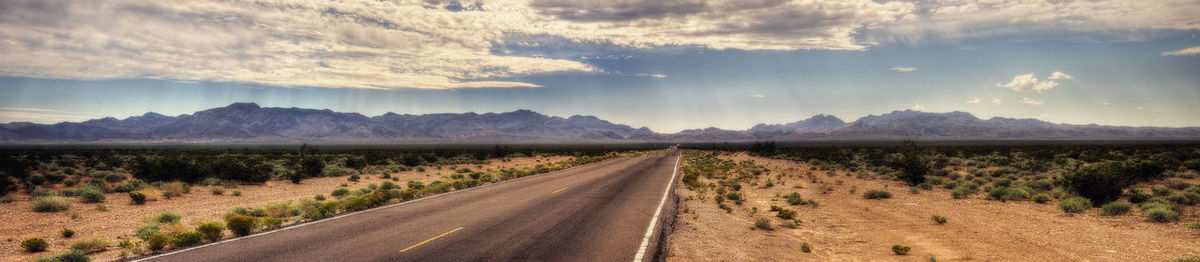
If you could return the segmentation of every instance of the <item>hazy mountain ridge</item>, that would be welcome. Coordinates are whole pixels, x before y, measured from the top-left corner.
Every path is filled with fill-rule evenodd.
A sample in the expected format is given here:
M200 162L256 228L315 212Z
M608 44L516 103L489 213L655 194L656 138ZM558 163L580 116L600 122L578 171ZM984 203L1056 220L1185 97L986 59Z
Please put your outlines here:
M252 103L235 103L227 106L171 117L152 112L123 119L109 118L51 124L38 124L23 122L0 124L0 140L7 143L76 142L260 142L321 141L327 142L484 141L556 141L561 142L616 141L732 141L765 140L874 139L905 138L960 139L1185 139L1200 138L1200 128L1125 127L1115 126L1055 124L1039 120L996 117L984 120L964 112L932 113L908 110L865 116L848 123L835 116L820 114L804 120L782 124L759 124L746 130L729 130L714 128L684 130L673 134L656 133L646 127L638 128L609 122L593 116L551 117L527 109L501 113L455 113L415 115L390 113L369 117L360 114L297 108L264 108Z

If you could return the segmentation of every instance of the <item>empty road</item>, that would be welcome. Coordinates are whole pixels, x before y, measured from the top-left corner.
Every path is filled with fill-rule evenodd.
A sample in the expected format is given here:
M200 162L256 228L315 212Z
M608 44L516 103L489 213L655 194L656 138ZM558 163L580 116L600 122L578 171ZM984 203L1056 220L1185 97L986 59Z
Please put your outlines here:
M643 255L644 260L653 260L663 226L660 222L673 216L674 202L666 193L678 164L679 151L670 150L647 157L617 158L569 169L444 194L267 233L147 258L146 261L487 261L510 260L561 261L630 261L635 259L644 240L649 240ZM652 219L664 202L665 206L651 231Z

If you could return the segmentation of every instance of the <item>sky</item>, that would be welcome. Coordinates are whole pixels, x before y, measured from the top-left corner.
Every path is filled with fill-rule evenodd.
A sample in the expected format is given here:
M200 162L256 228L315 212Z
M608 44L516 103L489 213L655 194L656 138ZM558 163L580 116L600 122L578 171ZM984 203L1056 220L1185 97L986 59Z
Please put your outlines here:
M0 123L24 121L43 123L141 115L149 111L175 116L238 102L254 102L265 107L313 108L376 115L392 112L401 114L499 112L528 109L552 116L593 115L612 122L664 132L710 127L744 130L758 123L787 123L829 113L848 121L867 115L908 109L930 112L964 111L980 117L1034 118L1057 123L1179 127L1200 125L1200 25L1200 1L1089 0L1019 1L973 0L905 1L834 0L690 0L308 1L215 1L201 0L119 1L0 0Z

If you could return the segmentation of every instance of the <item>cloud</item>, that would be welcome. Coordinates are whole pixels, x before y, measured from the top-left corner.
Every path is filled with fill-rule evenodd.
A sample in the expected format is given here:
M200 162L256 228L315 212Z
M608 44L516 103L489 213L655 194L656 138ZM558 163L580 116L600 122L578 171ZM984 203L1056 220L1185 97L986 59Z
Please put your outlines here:
M1045 101L1041 100L1034 100L1027 97L1023 98L1017 102L1021 104L1036 105L1043 105Z
M924 109L925 107L922 106L918 103L914 104L910 109L912 110L919 111Z
M0 107L0 123L17 122L24 121L42 123L48 123L66 121L80 121L97 117L96 115L88 114L80 114L52 109L30 108L8 107Z
M998 98L994 98L992 101L992 103L997 105L1002 104L1002 100Z
M1200 55L1200 46L1195 46L1197 47L1193 47L1175 50L1163 52L1162 55L1165 56L1181 56Z
M653 73L655 74L642 73L638 73L635 75L642 77L662 78L664 78L669 77L665 74L661 74Z
M1073 78L1073 76L1067 74L1059 71L1056 71L1052 73L1048 79L1051 80L1069 80Z
M1022 38L1043 36L1060 38L1068 34L1094 34L1110 37L1117 41L1143 39L1164 31L1189 31L1200 30L1200 6L1200 1L1180 0L1147 1L1141 0L1058 0L1054 1L1034 0L1000 1L988 0L947 0L943 1L915 1L914 11L895 21L883 23L862 33L865 41L887 43L957 42L988 37L1016 36Z
M750 97L753 98L765 98L766 96L762 94L751 94Z
M967 104L977 104L981 103L981 99L977 98L973 98L966 101Z
M894 67L890 69L890 70L898 72L912 72L917 71L917 68L915 67Z
M1055 88L1059 83L1053 80L1041 81L1031 73L1026 74L1017 75L1007 84L995 84L999 87L1008 89L1019 92L1039 92ZM1052 74L1051 79L1055 79L1056 76L1070 78L1070 76L1059 72L1054 72L1057 74Z

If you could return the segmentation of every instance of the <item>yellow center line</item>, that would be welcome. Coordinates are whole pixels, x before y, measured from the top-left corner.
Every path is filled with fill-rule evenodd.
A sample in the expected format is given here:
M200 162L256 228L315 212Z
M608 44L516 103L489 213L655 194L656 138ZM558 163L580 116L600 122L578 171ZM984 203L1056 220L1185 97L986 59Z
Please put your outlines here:
M457 228L449 231L433 237L420 242L406 248L399 251L401 253L408 251L419 246L427 243L431 241L447 235L460 230L464 228L463 227L459 227Z
M563 188L558 189L552 192L551 193L551 194L555 194L560 192L566 189L567 189L567 187L563 187Z

